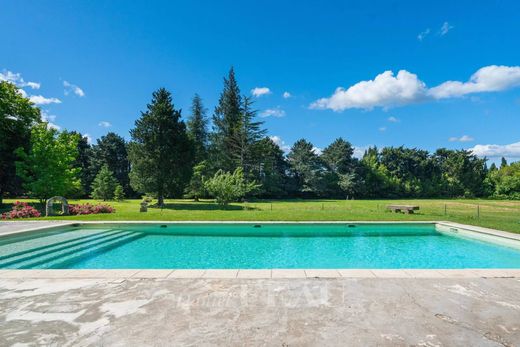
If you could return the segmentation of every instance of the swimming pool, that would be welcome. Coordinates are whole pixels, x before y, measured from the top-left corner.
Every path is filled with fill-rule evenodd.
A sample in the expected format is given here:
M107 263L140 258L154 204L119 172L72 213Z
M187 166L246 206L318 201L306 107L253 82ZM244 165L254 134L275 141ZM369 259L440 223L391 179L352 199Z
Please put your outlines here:
M58 228L21 233L0 237L0 268L25 269L210 269L314 268L433 269L494 268L520 268L520 248L511 247L467 237L460 233L441 231L434 223L426 224L348 224L344 223L324 224L280 224L274 223L252 224L248 223L232 224L196 224L174 223L169 224L150 223L146 224L76 224Z

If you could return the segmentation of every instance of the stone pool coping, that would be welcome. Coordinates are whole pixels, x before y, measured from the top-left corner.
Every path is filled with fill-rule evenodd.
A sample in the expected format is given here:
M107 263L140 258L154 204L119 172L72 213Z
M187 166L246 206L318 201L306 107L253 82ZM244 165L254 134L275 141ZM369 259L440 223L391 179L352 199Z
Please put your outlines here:
M136 279L151 278L155 279L204 278L256 279L269 278L275 279L300 278L520 278L520 268L516 269L36 269L32 270L0 269L0 279L15 278L31 278L35 279L56 278L77 278ZM497 237L507 243L520 241L520 235L498 230L444 221L31 221L17 222L13 221L0 223L0 236L57 228L74 224L161 224L259 224L434 224L444 231L449 232L461 232L471 234L480 237ZM6 225L12 226L19 223L19 228L5 230Z
M48 279L52 278L61 279L85 278L118 280L133 279L157 279L172 280L184 278L196 279L281 279L298 278L302 279L325 278L411 278L419 279L425 278L520 278L520 269L38 269L32 270L4 269L0 272L0 280L7 279Z

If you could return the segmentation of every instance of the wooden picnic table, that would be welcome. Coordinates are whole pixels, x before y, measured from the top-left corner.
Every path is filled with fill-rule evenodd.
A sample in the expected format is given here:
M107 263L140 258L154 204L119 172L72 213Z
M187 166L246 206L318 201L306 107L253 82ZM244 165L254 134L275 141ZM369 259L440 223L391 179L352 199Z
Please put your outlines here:
M420 209L421 208L417 205L388 205L387 208L388 209L392 211L397 213L404 212L409 214L413 214L415 210L416 211Z

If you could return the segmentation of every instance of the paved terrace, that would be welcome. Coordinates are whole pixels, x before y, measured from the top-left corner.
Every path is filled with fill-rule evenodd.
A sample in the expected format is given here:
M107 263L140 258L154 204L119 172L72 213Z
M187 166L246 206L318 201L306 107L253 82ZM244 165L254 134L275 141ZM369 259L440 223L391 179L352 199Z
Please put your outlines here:
M354 278L219 278L179 278L157 272L128 271L104 278L91 272L90 278L46 278L61 276L59 269L51 274L26 273L23 278L10 278L5 271L0 283L0 345L95 346L239 345L296 346L326 345L333 346L520 346L520 278L447 277L431 278L379 278L374 276Z

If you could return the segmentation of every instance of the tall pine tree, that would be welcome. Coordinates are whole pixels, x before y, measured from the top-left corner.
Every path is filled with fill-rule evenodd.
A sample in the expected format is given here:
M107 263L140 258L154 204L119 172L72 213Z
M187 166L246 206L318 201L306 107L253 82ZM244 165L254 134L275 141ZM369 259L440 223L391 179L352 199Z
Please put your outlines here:
M207 119L205 115L206 111L202 103L202 100L198 94L195 94L192 101L192 105L191 109L192 113L187 122L187 129L188 135L193 142L194 146L194 162L199 163L206 159L207 153L208 138Z
M181 195L190 177L193 160L193 146L187 134L185 125L181 119L181 112L175 109L172 100L171 95L166 89L162 88L153 93L152 101L147 107L147 111L141 113L141 117L135 122L135 128L131 130L132 141L129 145L129 158L131 162L131 169L130 178L132 187L139 192L152 194L157 197L159 206L164 206L164 197Z
M224 87L219 99L219 103L215 109L213 117L213 133L211 137L211 159L210 163L215 171L220 169L229 172L234 171L236 166L233 159L233 154L234 148L233 143L236 138L237 126L240 121L242 109L242 102L238 85L235 76L234 70L232 67L229 72L228 78L224 78Z
M258 143L266 134L266 130L262 128L263 122L255 120L256 112L252 108L252 102L250 98L244 96L239 120L237 121L233 135L230 139L230 157L231 157L235 167L240 167L244 172L246 179L250 178L254 164L258 159Z

